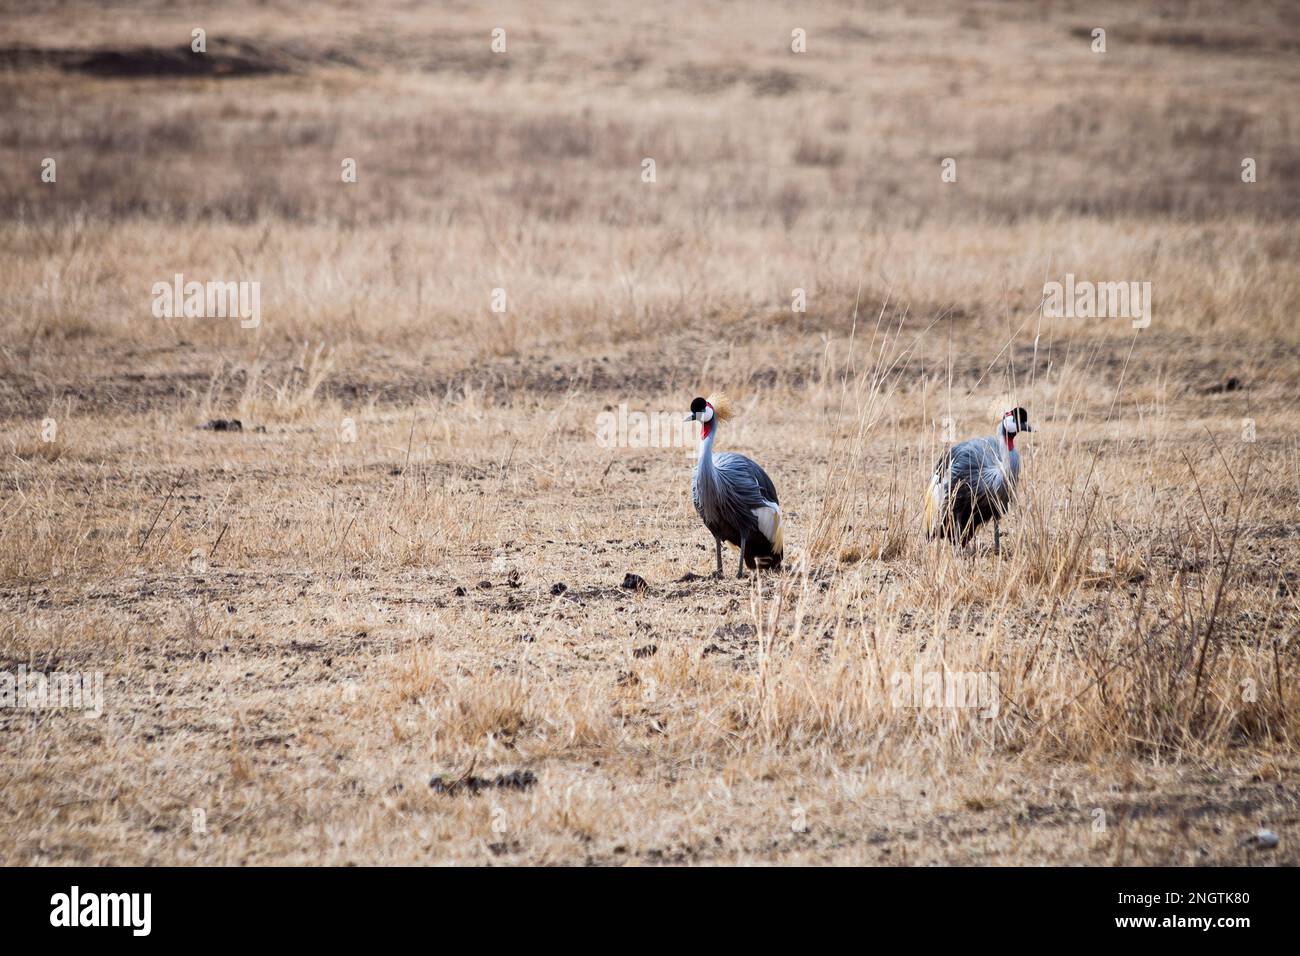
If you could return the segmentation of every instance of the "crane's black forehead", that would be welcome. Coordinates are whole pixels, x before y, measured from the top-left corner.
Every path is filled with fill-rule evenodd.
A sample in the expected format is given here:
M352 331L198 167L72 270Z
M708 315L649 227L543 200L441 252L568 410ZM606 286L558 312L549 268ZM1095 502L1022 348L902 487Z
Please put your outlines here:
M1018 407L1013 410L1012 414L1014 415L1017 425L1023 427L1028 421L1028 415L1026 409L1022 407Z
M697 413L701 412L706 408L707 402L703 397L696 397L692 402L690 408L693 413Z

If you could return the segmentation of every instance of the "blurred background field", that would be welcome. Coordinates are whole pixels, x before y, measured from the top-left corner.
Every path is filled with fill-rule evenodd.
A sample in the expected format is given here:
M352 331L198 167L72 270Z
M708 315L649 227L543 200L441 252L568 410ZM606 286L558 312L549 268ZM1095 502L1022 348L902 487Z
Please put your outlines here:
M1022 3L816 4L346 3L177 5L129 2L8 4L0 24L0 657L8 668L105 670L105 717L0 711L0 862L587 862L1296 863L1296 567L1299 493L1300 24L1290 3ZM758 458L782 491L793 572L756 582L705 582L713 545L688 504L692 448L602 448L594 420L617 406L672 412L725 387L741 412L720 445ZM920 540L921 491L946 440L991 432L1008 402L1027 406L1039 431L1023 442L1026 487L1002 556L959 557ZM1083 280L1151 282L1152 324L1043 317L1042 285L1070 273ZM914 669L1000 674L999 717L889 707L889 679ZM261 322L154 317L151 287L174 276L261 283ZM436 791L429 778L522 771L536 782L485 794ZM1261 825L1283 832L1278 850L1257 851L1248 838ZM186 54L193 28L206 30L207 57ZM198 429L213 418L240 419L241 432ZM648 592L621 589L626 572L646 578Z

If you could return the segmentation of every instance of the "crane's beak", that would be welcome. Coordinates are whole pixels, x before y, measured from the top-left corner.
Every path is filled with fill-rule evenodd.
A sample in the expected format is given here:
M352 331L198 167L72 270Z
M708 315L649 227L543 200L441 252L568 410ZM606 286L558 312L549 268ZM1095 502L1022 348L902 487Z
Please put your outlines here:
M695 420L696 416L694 412L688 413L685 417L684 421L689 422Z
M1027 422L1024 425L1021 430L1025 432L1033 432L1034 430L1032 426Z

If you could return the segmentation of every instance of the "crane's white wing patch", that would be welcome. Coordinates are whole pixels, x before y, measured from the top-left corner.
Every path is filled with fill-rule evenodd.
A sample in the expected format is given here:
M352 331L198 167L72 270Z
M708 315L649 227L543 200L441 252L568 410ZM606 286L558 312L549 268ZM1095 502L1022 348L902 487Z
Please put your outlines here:
M779 506L769 502L762 507L751 509L760 530L770 543L778 544L781 521L781 514Z
M932 477L929 493L929 498L926 505L924 517L925 529L928 534L933 534L937 528L944 508L947 491L946 483L937 472Z

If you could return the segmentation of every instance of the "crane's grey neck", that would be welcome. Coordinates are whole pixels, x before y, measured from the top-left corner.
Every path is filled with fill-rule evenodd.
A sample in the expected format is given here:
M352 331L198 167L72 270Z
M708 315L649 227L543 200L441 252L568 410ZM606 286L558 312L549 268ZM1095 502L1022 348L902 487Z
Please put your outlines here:
M697 470L700 475L711 480L715 478L715 470L713 458L713 445L718 429L718 423L715 417L712 423L707 436L701 440Z
M1003 458L1007 458L1015 451L1014 446L1014 441L1017 436L1016 432L1008 432L1006 428L1006 422L1005 418L999 424L996 434L999 448Z

